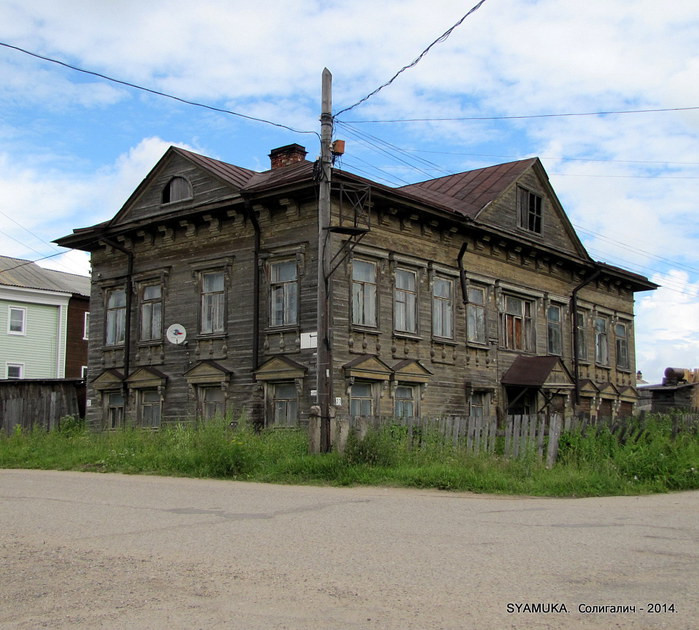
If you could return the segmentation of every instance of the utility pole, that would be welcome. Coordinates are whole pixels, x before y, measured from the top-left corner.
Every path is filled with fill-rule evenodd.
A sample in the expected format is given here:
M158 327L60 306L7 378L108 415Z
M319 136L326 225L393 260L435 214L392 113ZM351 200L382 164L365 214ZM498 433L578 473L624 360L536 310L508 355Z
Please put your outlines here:
M318 211L318 268L317 291L317 400L320 411L320 452L329 452L331 447L330 436L330 414L332 390L332 356L329 319L329 263L332 252L330 240L332 156L332 139L333 129L332 106L332 75L326 67L322 75L322 89L320 173Z

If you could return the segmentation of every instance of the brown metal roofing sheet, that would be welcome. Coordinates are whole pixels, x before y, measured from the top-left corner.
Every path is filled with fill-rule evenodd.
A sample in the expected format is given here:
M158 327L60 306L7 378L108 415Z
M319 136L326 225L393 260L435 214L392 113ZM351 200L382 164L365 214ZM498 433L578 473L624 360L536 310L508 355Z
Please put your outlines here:
M501 382L506 385L514 385L536 387L541 387L546 381L551 372L558 362L558 357L552 356L538 356L532 357L522 356L518 356L510 367L502 377Z

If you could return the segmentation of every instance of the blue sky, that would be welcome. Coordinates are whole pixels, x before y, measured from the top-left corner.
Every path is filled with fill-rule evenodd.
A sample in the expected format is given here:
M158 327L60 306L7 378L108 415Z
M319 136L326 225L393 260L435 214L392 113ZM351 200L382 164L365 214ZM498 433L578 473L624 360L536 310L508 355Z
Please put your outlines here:
M637 364L649 382L660 382L665 367L699 367L699 66L699 6L696 1L600 0L488 0L417 64L372 98L340 116L335 136L347 140L341 167L392 186L537 155L588 251L596 259L641 273L663 286L656 292L637 294L636 325ZM335 112L355 104L409 63L476 4L476 0L346 0L186 1L1 0L0 41L75 66L186 99L311 132L302 135L280 127L188 105L91 76L0 45L0 254L41 261L41 265L82 274L90 270L86 257L78 251L59 256L52 239L112 217L171 143L245 167L266 170L270 149L293 142L306 146L311 160L317 157L321 74L325 66L333 73ZM546 116L641 110L671 110L646 113Z

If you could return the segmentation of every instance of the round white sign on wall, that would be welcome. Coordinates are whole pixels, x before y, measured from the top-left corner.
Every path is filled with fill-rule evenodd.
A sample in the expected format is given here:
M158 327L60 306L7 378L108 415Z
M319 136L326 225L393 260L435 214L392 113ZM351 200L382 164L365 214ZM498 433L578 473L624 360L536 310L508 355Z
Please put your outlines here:
M169 342L174 344L179 345L184 343L186 339L186 331L185 327L180 324L173 324L169 326L166 332L166 337Z

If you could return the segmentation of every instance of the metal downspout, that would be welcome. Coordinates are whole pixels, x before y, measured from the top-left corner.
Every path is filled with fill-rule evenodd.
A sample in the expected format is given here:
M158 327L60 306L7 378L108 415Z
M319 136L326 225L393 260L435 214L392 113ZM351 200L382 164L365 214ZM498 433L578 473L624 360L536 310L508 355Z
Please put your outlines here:
M259 258L261 243L261 231L259 223L249 200L244 197L244 205L247 216L249 217L254 230L253 275L253 320L252 324L253 336L252 359L252 371L256 370L259 366L259 354L260 306L260 285Z
M578 286L573 289L571 299L573 342L573 360L575 391L575 402L577 406L580 401L579 357L579 336L577 324L577 314L578 312L577 295L579 291L597 278L601 274L601 270L595 265L594 272Z

